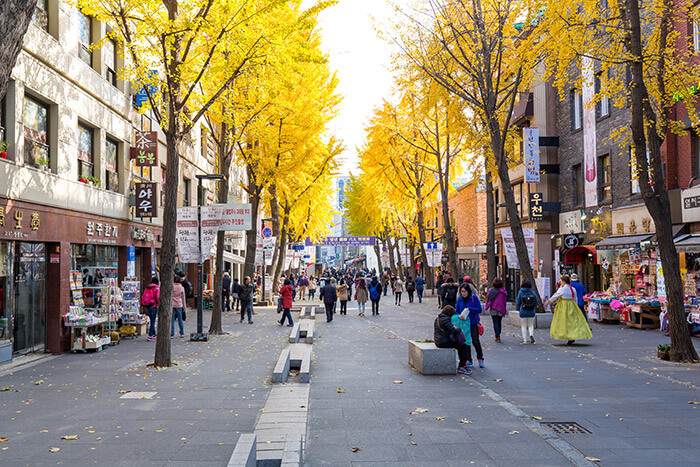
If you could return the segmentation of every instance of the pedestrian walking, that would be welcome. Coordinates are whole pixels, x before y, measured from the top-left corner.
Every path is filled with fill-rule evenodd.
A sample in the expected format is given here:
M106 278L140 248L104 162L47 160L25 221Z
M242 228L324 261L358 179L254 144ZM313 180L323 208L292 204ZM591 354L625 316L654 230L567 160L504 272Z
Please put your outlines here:
M459 358L458 373L470 375L472 371L467 365L469 357L470 348L466 343L466 337L462 330L454 326L452 322L452 318L455 314L455 308L451 306L446 306L441 311L434 321L434 343L437 348L453 348L457 349Z
M419 303L422 303L422 300L425 286L426 282L424 278L420 275L417 275L417 276L415 280L415 285L417 297L419 301Z
M347 315L347 304L349 296L348 293L348 286L345 279L341 279L340 283L337 288L338 299L340 303L340 315Z
M402 295L404 291L404 284L400 277L401 276L397 276L394 281L393 284L393 289L395 296L395 305L401 306L401 301Z
M463 285L460 290L460 296L458 300L456 309L462 318L469 318L472 344L476 350L478 363L480 368L485 368L483 350L480 341L480 336L483 332L483 327L480 322L480 316L482 312L482 306L477 295L472 292L471 288L467 285ZM470 348L468 362L468 366L473 366Z
M504 288L503 280L499 278L495 278L492 284L492 288L487 292L485 308L487 314L491 316L493 324L495 339L497 343L501 342L502 319L507 313L507 292Z
M157 277L153 276L150 283L145 289L141 299L141 303L145 308L150 321L150 324L148 332L148 340L151 341L156 338L156 322L158 310L160 294L159 281Z
M314 300L317 287L317 283L315 277L312 275L309 280L308 291L309 300Z
M239 311L240 301L239 297L240 289L240 284L238 278L234 278L233 283L231 288L232 304L231 308L236 311Z
M185 307L186 301L185 291L182 285L182 278L176 274L174 277L172 304L171 337L174 337L175 327L175 322L177 321L179 329L179 336L184 338L184 326L182 316Z
M224 272L222 280L222 311L231 311L230 304L230 299L232 279L231 278L229 272Z
M521 285L521 287L516 300L516 308L519 313L521 321L521 332L524 345L529 342L533 344L535 343L534 334L534 327L535 315L538 302L537 297L532 288L532 283L528 280L524 280Z
M280 288L279 293L282 303L283 312L281 320L278 323L283 326L286 319L289 327L293 326L293 321L291 315L291 309L293 305L293 296L292 279L285 279L282 287Z
M359 281L357 288L356 286L355 298L358 304L358 316L365 316L365 305L368 300L369 296L369 292L364 278L360 278Z
M478 289L476 286L473 282L471 277L469 276L464 276L464 277L461 282L460 286L467 284L471 289L472 293L476 294L478 297L479 291L478 293Z
M438 275L435 285L435 286L437 290L438 306L439 309L443 309L442 302L443 304L444 290L442 287L445 281L444 280L442 275Z
M370 284L369 291L369 295L372 305L372 315L379 315L379 302L381 297L382 291L382 284L380 284L376 276L374 276Z
M556 304L550 330L550 336L555 339L562 340L567 340L567 345L571 345L577 340L592 339L592 334L587 322L583 317L576 301L577 299L576 292L571 283L571 278L567 275L562 275L559 282L560 287L555 294L551 296L545 304Z
M410 275L407 278L405 285L405 288L408 295L409 303L413 303L414 299L414 294L416 286L415 282Z
M308 278L306 277L306 273L302 273L298 280L298 286L301 300L305 300L306 298L306 294L308 286Z
M387 272L385 271L384 271L381 278L381 285L383 289L383 295L386 296L387 294L388 286L390 282L390 278Z
M571 274L571 285L574 289L576 293L577 297L577 304L583 314L585 320L588 322L588 318L585 310L585 306L584 297L586 294L586 290L584 285L581 282L580 284L578 275L574 273L575 274Z
M327 322L331 322L333 319L333 315L335 306L337 299L337 292L334 284L336 279L332 279L326 283L326 284L320 291L320 298L323 302L325 307Z
M240 323L243 323L245 314L247 314L248 324L253 324L252 318L253 306L253 302L255 291L255 285L253 285L249 276L245 276L243 282L240 286L239 292L240 308Z
M442 285L440 289L442 290L442 302L443 308L448 305L456 308L456 303L458 298L459 292L459 287L452 277L450 275Z

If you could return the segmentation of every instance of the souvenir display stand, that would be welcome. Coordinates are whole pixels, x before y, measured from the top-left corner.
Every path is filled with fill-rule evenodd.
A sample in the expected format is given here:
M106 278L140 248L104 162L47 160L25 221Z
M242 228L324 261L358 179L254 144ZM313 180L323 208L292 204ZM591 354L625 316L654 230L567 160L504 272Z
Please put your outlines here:
M133 326L136 333L130 334L121 333L126 337L133 337L137 335L145 335L147 331L147 326L149 322L148 317L140 313L141 309L140 300L140 282L134 278L125 278L122 282L123 308L122 315L122 322L124 326Z
M70 328L71 351L75 352L79 350L84 351L90 350L101 351L103 346L111 343L111 338L104 331L104 325L109 323L110 319L109 315L104 315L102 308L95 308L93 299L92 307L86 307L85 304L81 274L79 271L71 271L70 281L71 293L71 304L69 313L64 316L64 322L65 326ZM94 297L94 291L90 291L88 295Z

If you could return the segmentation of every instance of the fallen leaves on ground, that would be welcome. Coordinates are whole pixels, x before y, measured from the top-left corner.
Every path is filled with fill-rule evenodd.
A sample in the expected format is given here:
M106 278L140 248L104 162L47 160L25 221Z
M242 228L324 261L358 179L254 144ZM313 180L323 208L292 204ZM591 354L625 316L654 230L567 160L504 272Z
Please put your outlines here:
M412 445L417 445L417 443L412 441L409 443Z
M66 435L61 437L62 440L76 440L78 439L78 435Z
M400 380L396 380L392 382L395 384L400 384L404 383Z
M4 442L8 441L8 438L6 437L0 437L0 442Z
M42 385L44 382L44 380L39 380L34 383L36 385Z
M601 462L601 459L595 458L596 457L592 457L586 456L585 459L592 462Z
M440 421L444 421L445 419L445 417L438 416L437 418L436 416L436 420Z
M465 418L461 419L460 418L460 423L467 424L473 423L472 422L472 421Z
M519 431L515 430L514 430L510 432L509 431L509 435L519 434Z
M696 405L700 405L700 402L698 401L688 401L688 404Z
M52 453L55 453L60 451L60 448L56 447L52 447L48 450Z
M130 390L121 390L117 392L120 394L124 394L129 393L132 391Z
M350 448L351 452L356 452L360 450L360 448L358 447L352 447Z
M344 393L347 391L344 389L338 388L337 391L337 393Z
M497 382L501 382L504 380L499 378L494 378L493 381Z
M542 420L542 417L536 416L532 416L531 418L535 420Z
M418 408L413 411L409 413L412 415L414 415L420 413L425 413L429 411L428 409Z
M0 389L0 392L6 392L12 390L8 387L2 387L4 388Z

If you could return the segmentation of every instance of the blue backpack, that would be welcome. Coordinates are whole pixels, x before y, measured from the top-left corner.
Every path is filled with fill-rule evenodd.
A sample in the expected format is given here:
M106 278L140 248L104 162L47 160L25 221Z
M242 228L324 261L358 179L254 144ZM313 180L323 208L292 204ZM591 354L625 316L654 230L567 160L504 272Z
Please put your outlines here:
M370 299L373 300L378 300L380 297L379 287L380 285L378 282L376 285L370 288Z

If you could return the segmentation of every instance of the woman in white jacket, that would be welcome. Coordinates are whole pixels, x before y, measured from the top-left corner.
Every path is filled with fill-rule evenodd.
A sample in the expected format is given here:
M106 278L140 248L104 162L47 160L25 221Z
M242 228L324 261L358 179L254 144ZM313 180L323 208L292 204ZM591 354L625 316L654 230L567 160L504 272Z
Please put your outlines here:
M567 275L562 275L559 283L560 287L555 294L551 296L545 304L556 304L554 315L550 329L550 334L552 338L560 340L566 340L568 345L573 344L575 340L592 339L592 333L577 304L576 297L576 291L570 284L570 277Z

